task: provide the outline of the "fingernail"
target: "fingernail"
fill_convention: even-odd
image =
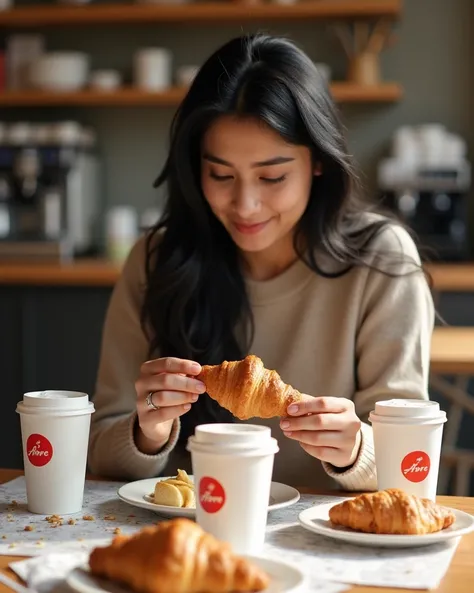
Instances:
[[[290,427],[290,423],[287,421],[283,421],[281,424],[281,428],[284,429],[288,428]]]
[[[199,392],[204,393],[206,391],[206,387],[204,383],[200,382],[196,382],[196,388]]]
[[[286,431],[285,430],[284,435],[288,437],[292,435],[292,432],[290,431]]]
[[[191,406],[191,404],[184,404],[183,407],[185,411],[186,411],[190,410]]]
[[[197,395],[199,394],[193,394],[191,397],[191,399],[193,402],[197,401],[199,396]]]
[[[288,413],[293,414],[297,413],[299,409],[298,406],[293,404],[294,405],[290,405],[288,409]]]
[[[201,365],[197,363],[193,363],[191,366],[191,370],[195,373],[197,374],[198,373],[201,371]]]

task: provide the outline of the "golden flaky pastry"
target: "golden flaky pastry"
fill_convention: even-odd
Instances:
[[[330,521],[334,524],[350,528],[357,531],[382,534],[420,535],[436,532],[446,528],[453,524],[455,517],[450,510],[438,505],[430,500],[407,494],[402,489],[388,489],[379,492],[364,494],[343,502],[332,507],[329,512]]]
[[[176,477],[158,481],[155,486],[153,496],[154,503],[160,505],[171,506],[181,508],[196,508],[194,483],[189,477],[185,470],[178,469]]]
[[[108,547],[95,548],[91,553],[89,559],[90,571],[94,574],[128,586],[137,593],[219,593],[261,591],[269,586],[269,578],[261,569],[246,559],[237,557],[233,554],[229,545],[218,540],[205,532],[193,521],[182,518],[178,518],[145,528],[131,536],[117,536]]]
[[[225,361],[219,365],[205,365],[197,378],[203,382],[210,397],[232,413],[237,418],[244,420],[255,417],[268,418],[286,415],[288,406],[293,403],[298,403],[302,398],[301,393],[289,385],[285,384],[276,371],[266,369],[260,358],[254,355],[248,355],[244,360],[231,362]]]

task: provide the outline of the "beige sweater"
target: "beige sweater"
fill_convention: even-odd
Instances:
[[[303,392],[314,396],[327,395],[353,399],[357,413],[363,421],[361,450],[356,463],[344,473],[337,473],[329,466],[308,455],[298,444],[283,435],[277,419],[266,421],[254,419],[250,421],[269,425],[281,448],[275,458],[273,479],[287,484],[324,488],[338,486],[348,490],[368,490],[376,488],[376,475],[371,427],[366,421],[377,400],[395,397],[408,398],[427,398],[430,342],[434,323],[434,310],[429,288],[422,273],[396,278],[392,278],[365,267],[356,268],[338,279],[328,279],[313,273],[299,260],[278,277],[265,282],[247,281],[255,322],[255,337],[250,351],[262,358],[267,368],[276,369],[285,381]],[[144,280],[144,242],[142,238],[134,248],[113,291],[105,323],[100,364],[95,396],[96,411],[92,418],[89,458],[90,470],[95,474],[126,479],[136,479],[175,474],[178,467],[191,471],[189,454],[176,445],[180,427],[179,421],[175,422],[168,445],[157,456],[140,453],[133,441],[136,396],[134,386],[141,365],[147,358],[148,344],[140,325],[140,310]],[[397,226],[383,232],[374,243],[375,250],[406,255],[419,262],[418,253],[409,235]]]

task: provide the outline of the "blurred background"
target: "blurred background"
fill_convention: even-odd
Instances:
[[[93,393],[103,319],[107,303],[124,258],[140,233],[159,218],[164,197],[151,186],[165,159],[170,121],[195,72],[210,53],[234,35],[258,30],[290,36],[306,51],[329,80],[346,125],[351,148],[359,165],[367,194],[385,202],[415,230],[429,259],[438,309],[448,325],[474,327],[474,217],[471,164],[474,148],[474,9],[472,0],[264,0],[199,2],[184,0],[143,0],[132,3],[85,0],[0,0],[0,328],[0,370],[5,411],[0,420],[0,467],[22,467],[18,422],[12,410],[23,392],[32,389],[77,389]],[[470,377],[474,375],[474,331],[471,366],[433,369],[465,396],[451,447],[468,451],[463,470],[447,475],[444,489],[472,491],[474,407]],[[450,406],[444,395],[438,383],[435,395]]]

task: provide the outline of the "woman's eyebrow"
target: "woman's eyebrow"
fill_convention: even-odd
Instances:
[[[267,160],[254,163],[251,165],[253,169],[254,168],[270,166],[282,164],[296,160],[292,157],[288,157],[278,156]],[[218,157],[209,153],[205,153],[203,156],[204,159],[216,164],[219,164],[224,166],[233,167],[232,163]]]

